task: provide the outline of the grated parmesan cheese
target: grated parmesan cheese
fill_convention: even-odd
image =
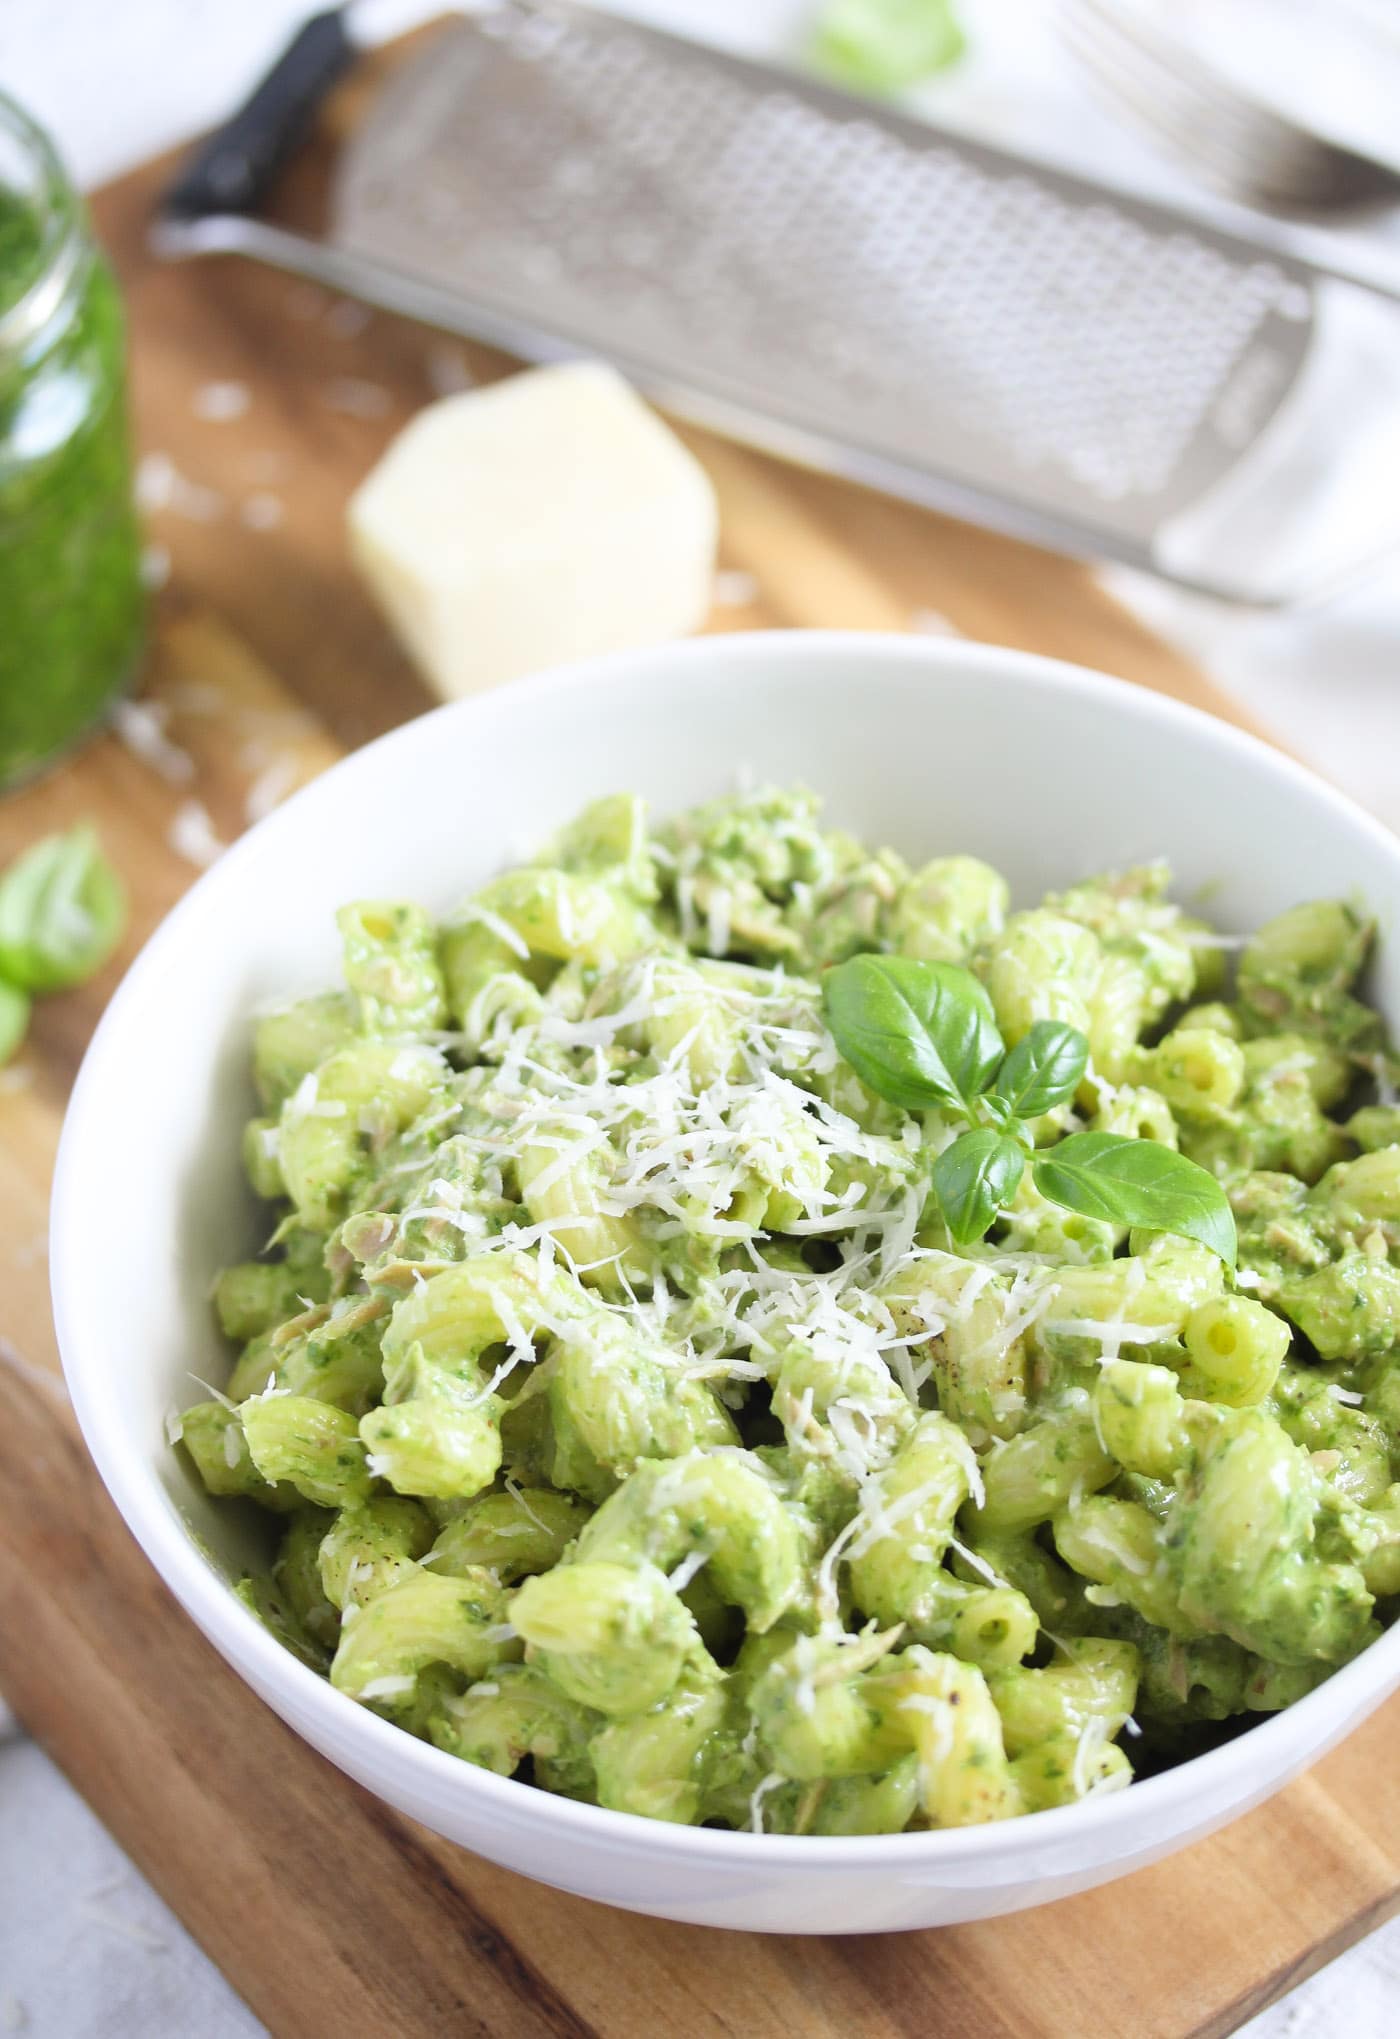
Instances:
[[[256,531],[269,531],[281,527],[285,517],[285,506],[283,500],[271,491],[259,490],[249,495],[240,506],[239,517],[246,528]]]
[[[321,397],[327,408],[358,419],[373,420],[387,417],[393,409],[393,399],[389,390],[382,385],[361,377],[340,376],[329,379],[321,388]]]
[[[143,456],[137,467],[134,483],[134,496],[137,508],[148,515],[168,511],[196,522],[212,522],[223,516],[226,499],[217,491],[192,481],[180,473],[168,454],[151,451]]]
[[[272,759],[258,774],[248,788],[245,798],[245,817],[249,826],[256,825],[278,806],[295,787],[299,776],[298,761],[290,753]]]
[[[677,1594],[683,1593],[686,1588],[709,1561],[711,1553],[703,1547],[699,1547],[684,1557],[668,1576],[668,1583]]]
[[[359,300],[343,298],[334,302],[326,312],[322,322],[327,332],[337,339],[348,340],[361,336],[371,324],[373,315],[371,308]]]
[[[169,547],[158,543],[150,543],[143,548],[140,561],[140,577],[142,586],[148,593],[155,593],[165,587],[170,580],[172,569],[172,556]]]
[[[246,384],[237,381],[227,380],[204,383],[194,393],[191,404],[194,415],[203,422],[218,423],[233,422],[244,416],[251,406],[251,394]]]
[[[425,364],[426,381],[433,396],[438,398],[462,393],[476,387],[477,378],[472,373],[465,351],[459,346],[444,342],[430,347]]]
[[[119,739],[132,754],[173,785],[188,784],[196,775],[195,761],[188,752],[172,741],[167,732],[171,712],[168,703],[150,700],[122,699],[115,704],[111,712],[112,726]]]
[[[713,594],[714,604],[719,607],[742,607],[751,605],[758,599],[759,585],[755,576],[750,572],[738,569],[725,569],[717,572],[714,579]]]
[[[916,634],[945,637],[959,637],[964,634],[941,612],[925,606],[914,610],[909,619],[909,629]]]
[[[459,926],[476,922],[484,926],[514,954],[522,960],[528,961],[530,954],[528,943],[504,918],[479,904],[470,903],[453,916],[452,925]]]
[[[228,846],[215,831],[210,815],[201,801],[191,799],[182,803],[173,816],[167,832],[168,845],[183,859],[201,869],[211,866]]]
[[[756,1834],[763,1834],[762,1804],[765,1798],[774,1790],[788,1781],[783,1773],[775,1771],[767,1774],[760,1782],[751,1795],[749,1800],[750,1820],[750,1830]]]
[[[361,1688],[358,1696],[365,1701],[387,1701],[411,1696],[415,1687],[414,1676],[401,1674],[386,1674],[369,1681]]]

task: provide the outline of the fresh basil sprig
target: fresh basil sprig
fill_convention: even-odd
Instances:
[[[1206,1170],[1161,1143],[1098,1132],[1074,1133],[1037,1154],[1027,1123],[1071,1100],[1087,1068],[1089,1049],[1083,1032],[1058,1022],[1041,1020],[1007,1053],[986,991],[971,973],[957,965],[862,954],[830,970],[823,981],[823,1013],[838,1050],[872,1091],[909,1111],[936,1109],[965,1119],[970,1127],[938,1155],[931,1174],[934,1192],[951,1236],[963,1245],[980,1238],[1015,1195],[1029,1157],[1035,1188],[1048,1200],[1085,1216],[1193,1237],[1233,1267],[1236,1254],[1235,1222],[1222,1186]]]
[[[32,994],[52,993],[76,986],[94,974],[111,955],[126,926],[126,897],[120,880],[104,855],[94,828],[82,825],[42,838],[0,875],[0,974],[6,982]]]

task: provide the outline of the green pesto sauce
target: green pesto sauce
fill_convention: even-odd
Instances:
[[[0,341],[0,740],[0,786],[32,774],[78,739],[128,683],[140,652],[144,624],[139,535],[132,502],[124,397],[124,333],[120,302],[110,272],[101,258],[91,254],[77,284],[72,306],[29,345],[8,351]],[[0,317],[22,298],[45,266],[39,224],[28,206],[0,187]]]

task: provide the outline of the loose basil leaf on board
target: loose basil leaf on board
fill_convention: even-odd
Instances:
[[[1071,1099],[1083,1077],[1088,1062],[1088,1042],[1082,1031],[1055,1020],[1038,1020],[1008,1054],[995,1078],[993,1093],[1005,1101],[1016,1115],[1024,1119],[1036,1118]]]
[[[932,1184],[949,1231],[956,1243],[968,1244],[982,1238],[998,1213],[1015,1195],[1025,1164],[1025,1153],[1015,1138],[991,1128],[981,1128],[962,1134],[937,1157],[932,1173]]]
[[[121,882],[104,856],[95,831],[87,825],[37,841],[0,878],[0,976],[27,991],[46,994],[85,982],[107,959],[122,936],[126,921],[126,901]]]
[[[1032,1165],[1035,1187],[1049,1200],[1085,1216],[1178,1234],[1201,1242],[1233,1268],[1237,1250],[1235,1223],[1226,1193],[1216,1178],[1181,1154],[1157,1142],[1098,1132],[1072,1134],[1038,1156]]]
[[[944,1105],[965,1110],[989,1081],[1004,1051],[989,998],[978,980],[958,965],[862,954],[828,971],[823,981],[823,1013],[840,1053],[869,1087],[885,1100],[912,1111]]]

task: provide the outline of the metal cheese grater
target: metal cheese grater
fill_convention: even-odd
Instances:
[[[1233,598],[1255,591],[1169,563],[1163,531],[1221,489],[1298,386],[1315,337],[1320,267],[1275,228],[1269,249],[1213,222],[1119,194],[779,72],[560,0],[510,0],[447,26],[394,74],[337,165],[329,239],[315,242],[256,220],[248,209],[286,143],[289,110],[303,114],[349,52],[339,14],[309,24],[298,83],[295,44],[263,88],[279,105],[251,103],[192,163],[158,221],[157,244],[169,255],[238,250],[538,361],[584,351],[606,356],[672,409],[798,460],[1075,552],[1116,558]]]

